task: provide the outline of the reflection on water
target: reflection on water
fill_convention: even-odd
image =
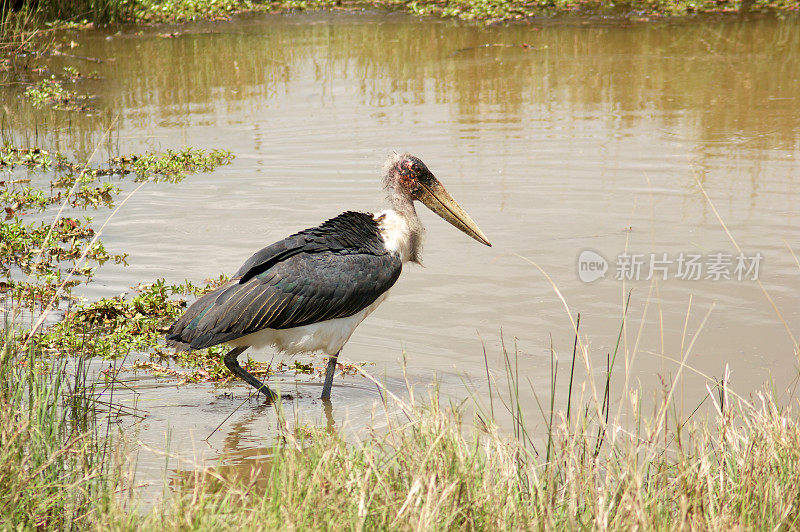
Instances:
[[[130,252],[130,268],[105,266],[88,295],[115,295],[134,283],[165,276],[168,281],[199,280],[234,270],[258,247],[348,209],[376,209],[383,205],[378,176],[385,155],[393,149],[409,150],[422,158],[484,230],[495,246],[486,250],[425,211],[421,215],[428,228],[425,268],[409,268],[386,303],[357,330],[341,358],[375,362],[367,368],[399,392],[405,388],[399,359],[405,350],[409,382],[425,389],[437,375],[445,395],[465,397],[464,382],[486,395],[483,342],[491,369],[501,380],[500,329],[519,351],[522,377],[538,390],[549,389],[550,337],[564,368],[571,352],[571,326],[564,306],[545,277],[521,255],[551,275],[590,342],[594,374],[600,374],[616,341],[628,292],[634,290],[621,344],[628,361],[618,367],[617,395],[625,379],[656,391],[691,345],[682,393],[688,406],[704,395],[706,379],[731,366],[733,386],[746,394],[771,376],[780,391],[796,376],[795,337],[800,337],[798,204],[800,141],[800,27],[796,19],[713,19],[651,24],[584,24],[579,22],[490,28],[397,15],[324,13],[280,16],[247,16],[229,22],[181,27],[176,38],[163,38],[164,30],[78,33],[74,55],[101,59],[84,65],[102,76],[77,88],[98,95],[93,115],[30,110],[15,87],[4,87],[4,111],[17,139],[38,134],[38,142],[88,157],[109,126],[113,133],[101,143],[101,154],[187,145],[230,149],[238,157],[232,166],[173,185],[147,185],[106,228],[106,247]],[[206,442],[202,440],[244,400],[244,387],[235,387],[235,399],[207,385],[171,386],[144,378],[139,399],[150,413],[135,436],[152,448],[164,448],[164,431],[171,426],[172,448],[189,460],[188,471],[210,459],[244,471],[265,458],[276,427],[274,413],[247,402]],[[737,254],[737,245],[748,254],[763,253],[760,278],[775,308],[755,281],[667,280],[658,282],[614,280],[616,256],[625,251],[646,255]],[[375,387],[358,377],[336,380],[332,416],[341,430],[361,428],[380,397]],[[290,409],[301,423],[326,424],[315,381],[305,385]],[[611,261],[607,278],[588,285],[578,280],[576,258],[588,248]],[[156,479],[162,460],[142,455],[139,469]],[[697,184],[703,186],[737,243],[732,244]],[[538,407],[528,394],[529,419],[538,420]]]
[[[231,485],[243,485],[258,493],[263,493],[266,489],[272,463],[272,457],[275,451],[274,446],[261,447],[255,446],[249,436],[252,424],[271,413],[272,406],[263,404],[249,410],[247,414],[226,429],[222,447],[214,458],[215,465],[211,468],[198,468],[196,463],[188,467],[178,467],[171,470],[170,486],[174,489],[186,491],[198,487],[214,490],[217,484],[221,490]],[[333,416],[333,407],[331,401],[322,401],[322,409],[325,415],[325,426],[328,431],[334,431],[336,425]]]
[[[81,34],[80,56],[104,59],[105,63],[83,62],[86,71],[97,70],[106,79],[87,83],[87,91],[99,93],[104,106],[90,118],[61,113],[14,114],[21,126],[41,125],[45,119],[69,131],[68,145],[82,150],[93,146],[100,129],[117,112],[122,113],[123,127],[143,129],[184,128],[200,124],[221,126],[248,123],[247,114],[282,107],[291,102],[334,108],[339,101],[376,109],[446,103],[451,122],[467,125],[525,123],[533,105],[543,114],[556,113],[567,119],[603,118],[607,127],[623,131],[646,119],[655,119],[665,128],[685,126],[693,135],[711,135],[703,141],[734,141],[758,148],[796,148],[797,140],[798,79],[800,68],[795,56],[800,43],[796,20],[725,21],[600,26],[575,24],[538,27],[483,28],[439,21],[411,22],[405,15],[371,16],[311,14],[298,16],[240,18],[234,23],[192,26],[177,38],[131,34]]]

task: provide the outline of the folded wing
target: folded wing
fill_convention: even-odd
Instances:
[[[198,299],[170,329],[167,336],[169,342],[185,348],[198,349],[229,341],[266,328],[278,329],[289,328],[352,315],[367,307],[396,282],[402,267],[399,256],[386,251],[376,222],[370,214],[347,212],[319,226],[291,236],[261,250],[248,260],[229,283]]]

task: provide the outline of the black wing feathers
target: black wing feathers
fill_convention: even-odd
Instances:
[[[265,248],[252,256],[230,282],[195,302],[171,328],[167,338],[173,343],[197,349],[229,341],[265,328],[282,329],[353,315],[371,304],[395,283],[401,272],[401,258],[386,251],[376,222],[370,214],[347,212],[317,227],[303,231]]]
[[[371,214],[348,211],[315,227],[294,234],[259,251],[244,263],[234,277],[240,278],[240,283],[244,283],[253,277],[268,270],[277,263],[300,253],[337,252],[348,253],[364,253],[379,255],[386,253],[377,225]]]

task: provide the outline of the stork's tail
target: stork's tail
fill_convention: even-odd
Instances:
[[[211,292],[202,296],[190,306],[180,318],[171,325],[166,335],[166,343],[180,351],[187,351],[193,349],[200,349],[218,344],[225,340],[217,339],[218,335],[210,334],[198,327],[202,318],[214,305],[216,300],[223,291],[238,283],[238,279],[231,281]]]

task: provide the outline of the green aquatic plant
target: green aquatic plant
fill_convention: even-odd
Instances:
[[[68,217],[62,218],[53,225],[45,222],[26,223],[23,219],[17,217],[0,223],[0,273],[8,274],[13,266],[26,274],[62,271],[75,265],[75,261],[83,256],[100,265],[110,260],[120,264],[126,261],[126,254],[112,254],[107,252],[101,241],[92,242],[95,232],[91,225],[92,218],[81,219]]]
[[[236,13],[258,9],[264,9],[264,5],[248,0],[133,0],[132,19],[138,22],[158,23],[169,22],[181,22],[199,20],[213,20],[227,18]]]
[[[69,161],[67,157],[59,152],[51,152],[37,147],[27,148],[5,145],[0,148],[0,169],[12,170],[19,165],[36,171],[59,170],[68,170],[68,173],[55,175],[51,181],[52,187],[70,188],[78,178],[87,184],[92,183],[96,177],[117,175],[124,176],[133,173],[139,179],[164,180],[176,183],[187,175],[200,172],[210,172],[221,166],[229,164],[234,158],[230,151],[218,149],[208,151],[188,146],[178,150],[167,149],[163,152],[148,152],[141,154],[130,154],[111,158],[103,166],[88,166]],[[0,186],[6,186],[6,181],[0,179]]]
[[[19,209],[32,208],[39,210],[43,209],[54,201],[54,197],[45,193],[42,189],[34,187],[11,188],[3,187],[0,191],[0,205],[4,205],[6,219],[12,217]]]
[[[36,336],[36,343],[47,353],[75,356],[79,355],[100,356],[108,359],[120,357],[135,352],[147,352],[156,346],[162,338],[166,326],[177,317],[185,306],[185,301],[181,299],[171,299],[171,296],[194,290],[193,285],[166,285],[163,279],[149,285],[141,285],[135,288],[136,294],[129,298],[118,296],[72,307],[61,320]]]
[[[198,296],[212,290],[228,280],[224,275],[199,286],[190,282],[169,286],[162,278],[153,283],[134,287],[134,295],[105,298],[89,303],[74,303],[57,323],[30,336],[23,335],[24,339],[35,343],[44,354],[55,356],[89,356],[107,359],[121,359],[133,354],[150,356],[150,360],[139,358],[128,369],[142,369],[157,375],[174,377],[183,382],[229,381],[232,375],[222,363],[221,348],[217,346],[203,350],[174,352],[164,349],[163,337],[169,325],[184,311],[186,304],[185,296]],[[246,365],[256,374],[266,377],[273,373],[271,365],[250,360]],[[280,363],[277,371],[312,373],[315,369],[310,365],[296,364],[290,367]],[[179,371],[160,362],[173,359],[181,366],[192,368],[192,372]]]
[[[10,300],[31,308],[37,305],[45,305],[58,294],[57,300],[72,300],[70,290],[79,282],[89,281],[98,267],[109,261],[126,265],[127,254],[108,252],[95,232],[93,218],[65,215],[54,223],[27,220],[27,215],[33,212],[43,213],[55,205],[75,209],[112,207],[122,190],[121,186],[105,178],[122,178],[133,173],[136,180],[177,182],[192,173],[212,170],[231,161],[233,157],[227,150],[206,151],[190,147],[158,153],[135,154],[111,159],[104,165],[91,167],[73,162],[59,152],[51,152],[37,147],[27,148],[5,145],[0,148],[0,169],[9,172],[7,179],[0,178],[0,206],[3,219],[0,228],[0,300]],[[31,174],[50,173],[49,186],[31,186],[31,178],[12,173],[19,167],[25,168]],[[28,277],[20,280],[19,273]]]
[[[132,173],[136,174],[138,180],[148,179],[163,180],[171,182],[177,182],[184,178],[187,174],[201,172],[210,172],[222,165],[229,164],[233,158],[231,152],[226,150],[212,150],[208,152],[204,150],[191,147],[187,147],[181,150],[173,150],[169,149],[162,153],[154,153],[150,152],[139,155],[131,155],[112,158],[109,163],[116,173],[125,174]]]
[[[64,72],[69,80],[74,82],[79,80],[86,79],[98,79],[98,75],[97,72],[84,73],[79,70],[73,66],[65,66],[63,68]]]
[[[84,110],[89,108],[86,105],[86,98],[78,95],[75,92],[65,88],[62,82],[57,80],[54,75],[49,78],[38,82],[30,86],[25,90],[24,94],[32,103],[36,107],[43,107],[48,106],[54,109],[61,110]]]
[[[106,182],[94,187],[85,185],[81,186],[74,194],[71,198],[72,207],[88,207],[86,206],[98,207],[102,205],[109,207],[113,206],[115,197],[121,192],[121,188],[111,183]]]
[[[13,170],[17,166],[24,166],[31,169],[42,170],[49,170],[53,164],[59,166],[66,163],[66,158],[59,153],[51,155],[48,151],[37,148],[21,148],[10,145],[5,145],[0,148],[0,168]],[[5,185],[4,180],[1,184]]]

